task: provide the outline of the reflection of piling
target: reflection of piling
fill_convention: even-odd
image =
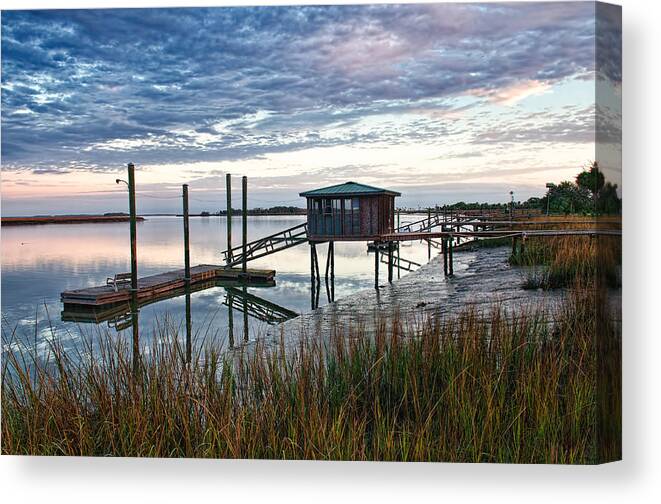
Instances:
[[[228,301],[228,332],[229,342],[230,348],[234,348],[234,339],[233,308],[233,296],[230,291],[226,289]]]
[[[186,362],[190,364],[192,349],[191,334],[192,330],[191,315],[191,308],[190,289],[191,283],[190,260],[189,233],[189,215],[188,192],[188,185],[184,183],[182,187],[183,209],[184,252],[184,264],[185,266],[184,281],[186,293]]]
[[[247,202],[247,176],[243,176],[242,179],[242,272],[245,277],[247,270]]]
[[[231,264],[233,258],[232,257],[232,209],[231,186],[231,176],[228,172],[226,175],[226,188],[227,204],[226,217],[227,239],[227,249],[226,262],[228,266]]]
[[[319,301],[320,281],[320,276],[319,269],[317,252],[316,247],[316,243],[312,242],[310,244],[310,251],[311,279],[310,277],[311,285],[311,309],[317,309]]]
[[[139,338],[138,315],[138,282],[137,259],[137,237],[136,214],[135,183],[134,164],[129,162],[128,167],[129,210],[130,216],[130,236],[131,258],[131,316],[133,344],[133,369],[134,373],[138,373],[139,359]]]
[[[243,304],[243,336],[244,342],[249,342],[249,329],[248,316],[247,293],[247,288],[244,283],[243,290],[243,298],[242,302]]]
[[[329,240],[328,245],[327,258],[325,274],[325,284],[327,293],[327,297],[329,302],[334,302],[334,242]]]

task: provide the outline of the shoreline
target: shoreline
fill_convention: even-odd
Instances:
[[[35,225],[58,224],[74,224],[97,223],[106,223],[129,222],[131,218],[127,215],[82,215],[74,216],[45,216],[23,217],[1,217],[1,226],[20,226]],[[135,219],[138,221],[144,221],[145,217],[139,216]]]

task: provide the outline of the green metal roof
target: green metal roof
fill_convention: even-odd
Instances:
[[[402,196],[399,192],[384,189],[350,181],[345,183],[308,191],[298,194],[303,197],[330,196],[370,195],[386,194],[396,196]]]

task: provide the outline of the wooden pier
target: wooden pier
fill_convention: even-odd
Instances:
[[[199,265],[190,268],[190,285],[213,280],[220,281],[242,281],[248,285],[274,281],[275,270],[249,269],[244,274],[240,268],[226,268],[214,265]],[[93,287],[61,292],[61,301],[67,305],[79,305],[102,306],[129,301],[131,292],[129,286],[121,286],[116,290],[111,284]],[[140,302],[159,297],[185,287],[185,268],[138,279],[137,297]]]

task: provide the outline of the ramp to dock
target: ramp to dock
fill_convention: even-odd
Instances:
[[[303,223],[274,234],[247,243],[245,257],[246,262],[254,260],[291,247],[308,242],[307,223]],[[228,267],[242,264],[244,259],[243,246],[237,246],[222,252],[223,258]]]
[[[130,287],[126,284],[115,290],[114,286],[104,285],[93,287],[61,292],[61,301],[66,304],[100,306],[129,301],[130,295]],[[248,269],[244,278],[240,268],[226,268],[215,265],[199,265],[191,268],[191,285],[212,280],[243,280],[249,285],[253,282],[260,283],[273,281],[275,274],[275,270]],[[185,287],[185,270],[181,269],[164,273],[138,278],[138,301],[159,297]]]

